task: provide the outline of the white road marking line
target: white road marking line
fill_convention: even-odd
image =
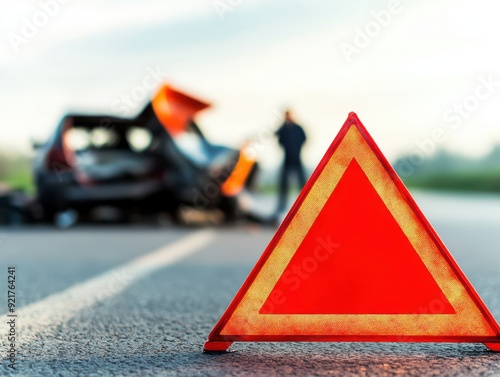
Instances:
[[[214,230],[203,230],[187,236],[175,242],[81,283],[75,285],[61,292],[50,295],[43,299],[16,310],[17,317],[16,321],[18,334],[17,348],[45,334],[49,334],[56,327],[75,317],[81,311],[118,294],[135,282],[157,270],[172,264],[193,253],[200,251],[214,239],[215,235]],[[7,325],[0,326],[1,343],[7,344]],[[9,318],[6,314],[0,317],[0,323],[6,324]]]

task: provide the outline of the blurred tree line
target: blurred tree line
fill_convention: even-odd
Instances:
[[[34,187],[32,177],[32,165],[30,157],[20,154],[16,154],[0,152],[0,183],[4,184],[13,189],[18,189],[26,191],[30,193],[34,192]]]
[[[434,189],[493,192],[500,192],[500,145],[496,145],[486,157],[474,158],[452,153],[442,149],[429,156],[421,154],[406,155],[395,161],[394,166],[396,170],[406,184],[410,186]]]

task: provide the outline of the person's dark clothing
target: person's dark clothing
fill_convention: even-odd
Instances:
[[[287,198],[289,189],[289,176],[294,173],[296,174],[301,188],[306,184],[306,178],[303,166],[301,160],[301,149],[306,139],[305,133],[301,127],[295,123],[287,121],[281,126],[276,133],[279,143],[284,150],[285,155],[279,183],[279,200],[278,202],[277,213],[282,212],[286,207]]]
[[[284,163],[281,172],[280,176],[279,189],[279,198],[277,210],[277,214],[278,214],[285,210],[287,204],[287,200],[289,188],[289,176],[294,173],[296,174],[301,188],[306,184],[306,178],[304,170],[301,161],[291,164]]]
[[[293,122],[287,121],[277,130],[276,134],[278,137],[279,144],[283,147],[285,154],[285,162],[293,163],[301,161],[300,157],[301,149],[306,139],[306,136],[303,130],[300,126]]]

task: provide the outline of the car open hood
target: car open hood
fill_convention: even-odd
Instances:
[[[153,98],[151,102],[154,113],[162,125],[170,135],[174,136],[185,131],[189,121],[194,118],[194,115],[198,112],[206,108],[210,107],[210,104],[199,100],[177,90],[168,85],[163,85]]]

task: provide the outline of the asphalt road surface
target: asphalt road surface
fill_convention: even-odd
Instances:
[[[206,337],[229,303],[273,235],[274,229],[249,224],[229,227],[205,229],[143,226],[122,227],[114,226],[89,227],[80,226],[64,231],[46,227],[0,229],[0,310],[3,315],[0,325],[2,363],[0,375],[41,376],[166,376],[277,375],[380,376],[403,375],[469,376],[473,375],[500,376],[500,353],[489,352],[482,344],[388,343],[236,343],[231,347],[235,352],[219,355],[204,355],[202,348]],[[495,317],[500,320],[500,198],[485,196],[470,197],[417,194],[417,199],[440,235]],[[7,300],[8,266],[15,266],[16,284],[16,370],[9,368],[7,334],[9,330]]]

